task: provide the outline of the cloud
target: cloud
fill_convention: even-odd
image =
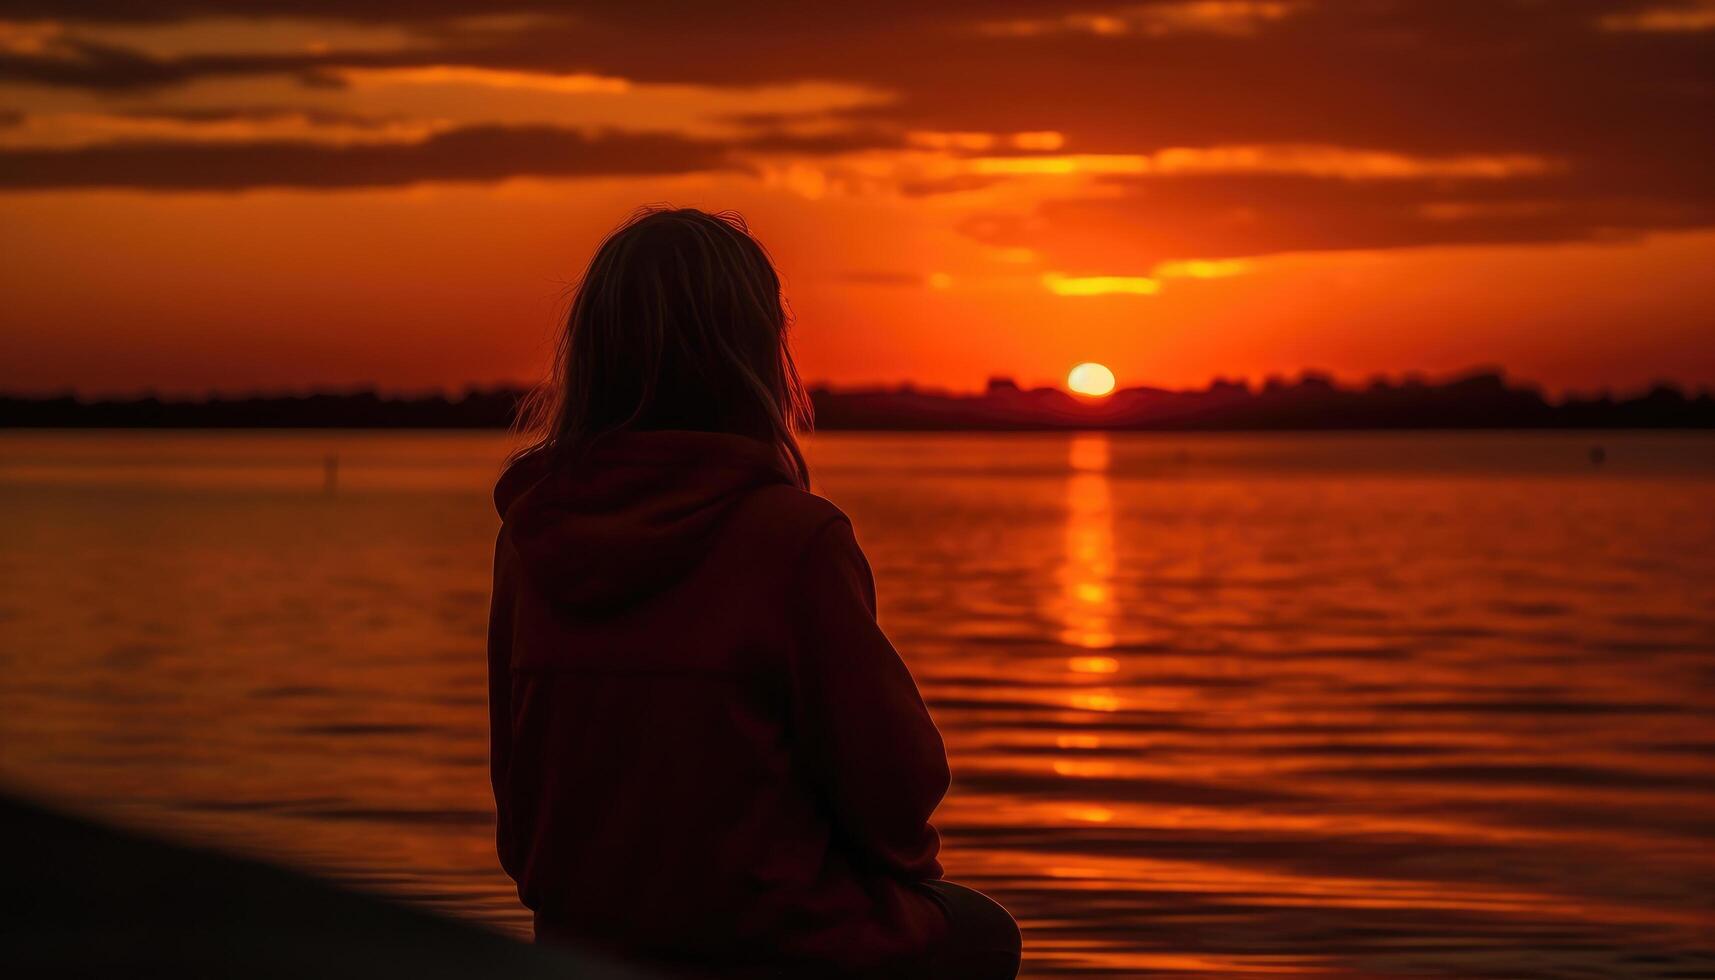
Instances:
[[[1105,295],[1156,295],[1161,289],[1159,281],[1151,277],[1106,275],[1096,276],[1070,276],[1056,272],[1047,272],[1042,277],[1042,284],[1051,292],[1060,296],[1083,297]]]
[[[429,65],[413,67],[343,69],[333,74],[344,84],[358,86],[389,85],[467,85],[497,89],[526,89],[567,94],[614,94],[627,92],[632,85],[627,79],[584,72],[557,73],[509,70],[453,65]]]
[[[0,82],[6,82],[116,92],[157,89],[205,78],[284,72],[305,72],[333,62],[333,55],[320,53],[212,55],[165,58],[132,48],[73,37],[56,37],[42,47],[0,47]],[[388,59],[408,56],[393,54],[380,57]]]
[[[207,135],[197,126],[257,125],[238,118],[238,122],[189,123],[194,139],[124,139],[50,146],[0,144],[0,191],[105,187],[183,191],[228,191],[264,187],[323,189],[396,186],[430,182],[492,182],[517,177],[555,178],[675,175],[714,171],[742,172],[765,178],[770,171],[767,158],[792,159],[896,147],[899,140],[885,133],[861,132],[801,135],[765,132],[729,139],[692,137],[669,133],[586,129],[540,125],[477,125],[435,130],[423,138],[396,139],[392,128],[378,129],[376,139],[235,139],[223,129]],[[789,163],[793,179],[826,181],[820,169]],[[141,125],[186,126],[182,120],[144,118]],[[130,117],[114,116],[105,121],[119,128]]]
[[[373,128],[380,128],[404,120],[399,115],[385,117],[313,106],[271,105],[214,105],[210,106],[148,106],[117,110],[113,115],[135,119],[164,120],[191,123],[271,122],[281,120],[300,120],[323,125],[342,125]]]
[[[1536,243],[1625,239],[1660,230],[1697,228],[1715,224],[1715,188],[1668,187],[1613,190],[1602,176],[1569,173],[1529,180],[1411,179],[1357,182],[1296,175],[1213,175],[1106,178],[1097,194],[1047,200],[1026,214],[987,214],[967,220],[962,229],[978,241],[997,247],[1033,246],[1049,263],[1072,268],[1154,268],[1156,277],[1169,277],[1164,269],[1195,275],[1194,266],[1171,264],[1195,256],[1206,262],[1292,252],[1390,249],[1436,245]]]
[[[1532,154],[1467,154],[1443,157],[1418,156],[1394,152],[1319,145],[1178,147],[1161,150],[1148,157],[1147,172],[1165,175],[1196,174],[1291,174],[1351,180],[1424,178],[1428,177],[1496,179],[1544,174],[1560,168],[1560,163]]]
[[[1052,152],[1061,149],[1065,141],[1063,134],[1052,131],[1040,131],[1005,134],[982,132],[957,132],[925,130],[907,133],[907,143],[914,147],[933,150],[972,152],[983,152],[1000,149]]]
[[[1674,5],[1651,6],[1643,9],[1602,14],[1597,23],[1602,30],[1616,32],[1698,32],[1715,30],[1715,1],[1691,2]]]
[[[98,112],[19,113],[7,133],[0,135],[0,149],[89,146],[118,140],[246,143],[289,140],[334,143],[380,142],[413,143],[454,127],[449,122],[396,116],[378,116],[309,107],[279,106],[212,106],[204,107],[147,107]]]
[[[1209,260],[1205,259],[1192,259],[1171,261],[1157,264],[1151,272],[1152,278],[1163,279],[1181,278],[1204,279],[1225,278],[1244,274],[1250,270],[1251,263],[1242,259]]]
[[[419,142],[339,145],[294,141],[215,143],[183,141],[125,141],[70,148],[24,148],[0,152],[0,190],[94,187],[115,187],[157,190],[239,190],[262,187],[339,188],[394,186],[430,181],[493,181],[522,176],[555,177],[674,174],[735,168],[737,164],[725,144],[654,134],[618,133],[591,134],[545,126],[467,127],[435,135]]]
[[[1384,180],[1434,177],[1495,179],[1546,174],[1563,167],[1559,162],[1530,154],[1469,154],[1446,157],[1425,157],[1385,151],[1314,145],[1173,147],[1146,154],[1093,154],[1021,157],[1017,156],[982,157],[954,164],[978,175],[1053,175],[1104,174],[1172,176],[1218,174],[1285,174],[1349,180]]]
[[[1105,10],[1065,13],[1050,17],[1030,17],[982,21],[975,26],[979,32],[1002,37],[1034,37],[1047,34],[1074,33],[1110,37],[1132,36],[1161,37],[1190,33],[1236,36],[1250,36],[1266,24],[1281,20],[1308,6],[1303,0],[1174,0],[1170,2],[1139,4]]]

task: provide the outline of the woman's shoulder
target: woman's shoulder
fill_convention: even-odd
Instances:
[[[764,540],[771,551],[784,556],[798,556],[814,541],[850,528],[850,519],[836,504],[816,493],[783,483],[762,487],[749,494],[732,515],[735,528],[747,537]]]
[[[549,454],[539,448],[533,448],[519,453],[508,460],[496,482],[493,492],[493,500],[497,511],[503,519],[511,506],[533,486],[544,478],[551,469]]]

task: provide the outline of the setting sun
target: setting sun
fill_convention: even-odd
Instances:
[[[1099,363],[1087,362],[1076,365],[1069,373],[1067,379],[1067,387],[1075,393],[1095,397],[1106,396],[1114,390],[1116,382],[1115,377],[1111,370]]]

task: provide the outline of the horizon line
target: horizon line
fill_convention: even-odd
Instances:
[[[0,399],[22,401],[72,400],[87,403],[159,400],[164,403],[206,402],[372,394],[394,400],[438,398],[456,400],[476,395],[527,391],[542,383],[511,380],[469,381],[457,386],[438,385],[389,387],[374,381],[315,383],[293,387],[166,389],[149,386],[120,390],[87,390],[74,385],[33,389],[0,389]],[[1376,387],[1444,386],[1475,378],[1496,376],[1512,389],[1535,391],[1546,399],[1551,395],[1546,384],[1516,377],[1504,367],[1481,365],[1450,371],[1406,370],[1343,377],[1325,369],[1306,367],[1292,373],[1270,372],[1260,376],[1215,374],[1200,386],[1170,386],[1144,383],[1119,386],[1099,399],[1106,401],[1128,392],[1190,393],[1237,387],[1256,393],[1277,385],[1325,384],[1347,392]],[[836,394],[910,393],[948,397],[981,397],[999,386],[1011,386],[1023,391],[1054,391],[1070,393],[1064,383],[1024,384],[1008,373],[990,374],[983,386],[974,389],[920,382],[911,379],[846,383],[818,380],[805,382],[806,391]],[[1715,383],[1685,381],[1664,377],[1642,384],[1608,384],[1593,388],[1567,386],[1557,393],[1557,400],[1615,397],[1667,388],[1695,397],[1715,394]]]

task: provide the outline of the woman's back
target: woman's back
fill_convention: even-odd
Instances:
[[[495,767],[502,859],[546,937],[568,936],[635,954],[700,962],[759,963],[800,960],[860,968],[922,951],[945,927],[936,905],[910,882],[940,876],[930,815],[948,785],[943,747],[909,675],[874,622],[870,578],[844,516],[827,501],[791,486],[768,445],[745,437],[696,432],[637,432],[606,438],[574,469],[526,458],[503,478],[496,495],[503,517],[490,641]]]
[[[720,968],[785,967],[805,977],[879,971],[896,976],[1012,977],[1018,965],[1018,929],[1004,910],[976,892],[939,880],[938,837],[927,821],[949,785],[944,747],[909,673],[876,623],[873,580],[844,514],[809,490],[809,472],[795,434],[809,422],[809,403],[786,342],[789,318],[773,263],[736,215],[647,208],[601,243],[575,293],[551,377],[521,413],[534,442],[503,475],[495,493],[501,516],[489,641],[492,762],[501,861],[536,917],[538,937],[574,939],[634,956]]]

